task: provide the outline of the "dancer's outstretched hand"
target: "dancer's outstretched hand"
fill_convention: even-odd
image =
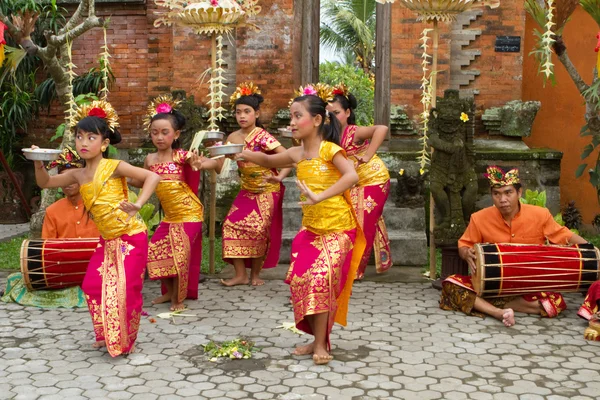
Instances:
[[[130,216],[127,220],[128,222],[141,208],[141,206],[136,203],[133,203],[126,200],[123,200],[120,204],[118,208],[125,212]]]
[[[304,200],[299,202],[300,205],[313,205],[318,203],[321,201],[319,195],[312,192],[305,183],[304,181],[297,181],[297,184],[301,192],[301,194],[304,198]]]
[[[198,171],[202,169],[202,158],[204,157],[199,156],[197,150],[193,150],[192,152],[192,156],[190,158],[188,162],[194,171]]]

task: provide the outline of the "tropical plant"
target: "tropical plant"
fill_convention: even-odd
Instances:
[[[333,85],[336,85],[343,82],[347,85],[350,91],[358,99],[358,106],[355,112],[357,124],[365,126],[372,125],[374,120],[374,86],[373,79],[361,69],[348,65],[343,65],[337,62],[326,62],[320,64],[319,71],[320,81]]]
[[[374,75],[375,59],[375,40],[376,0],[323,0],[321,10],[321,17],[320,38],[321,44],[338,52],[344,53],[353,52],[356,63],[367,73]]]
[[[160,214],[157,210],[155,213],[155,207],[153,203],[146,202],[141,208],[138,213],[143,220],[148,230],[148,238],[152,237],[153,233],[160,222]],[[129,193],[129,202],[136,202],[139,196],[134,192],[130,190]]]
[[[521,203],[543,207],[546,207],[547,199],[546,191],[534,191],[527,189],[525,192],[525,196],[520,199]]]

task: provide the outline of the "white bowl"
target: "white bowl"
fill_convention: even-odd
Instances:
[[[242,144],[228,144],[224,145],[208,147],[209,152],[211,157],[222,155],[228,155],[240,153],[242,152],[244,145]]]
[[[41,148],[35,149],[27,148],[23,148],[22,150],[24,154],[25,158],[35,161],[52,161],[57,159],[62,152],[61,150],[55,149],[47,149]]]
[[[208,131],[210,132],[206,132],[202,140],[203,142],[208,141],[222,141],[225,135],[223,132],[217,131]]]
[[[286,128],[278,128],[278,131],[279,133],[282,137],[291,138],[293,137],[293,135],[292,131]]]

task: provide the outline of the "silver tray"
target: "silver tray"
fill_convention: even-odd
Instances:
[[[287,138],[292,138],[293,136],[293,135],[292,131],[286,128],[278,128],[278,131],[281,136]]]
[[[218,131],[208,131],[210,132],[206,132],[202,140],[203,142],[208,141],[222,141],[225,135],[225,133]]]
[[[242,144],[225,144],[227,145],[213,146],[207,148],[209,152],[211,157],[222,155],[228,155],[240,153],[242,152],[244,145]]]
[[[57,159],[62,152],[61,150],[53,149],[45,149],[41,148],[35,149],[27,148],[23,148],[22,150],[24,154],[25,158],[35,161],[52,161]]]

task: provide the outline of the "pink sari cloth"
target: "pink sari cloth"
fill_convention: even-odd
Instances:
[[[147,232],[142,232],[132,235],[125,235],[109,240],[102,238],[89,263],[82,287],[87,298],[89,310],[92,318],[96,341],[105,341],[109,354],[113,357],[130,352],[137,337],[143,304],[142,291],[148,252]]]
[[[595,281],[588,290],[587,294],[582,305],[579,310],[577,315],[587,320],[591,320],[594,314],[600,311],[600,281]]]
[[[375,261],[377,273],[382,273],[388,270],[392,265],[390,245],[387,231],[383,217],[383,209],[389,195],[390,183],[389,173],[384,163],[375,155],[366,163],[359,164],[356,157],[364,156],[369,146],[369,139],[359,143],[355,143],[355,134],[358,127],[354,125],[350,125],[344,130],[341,141],[341,145],[347,153],[348,158],[354,162],[359,179],[358,184],[350,190],[352,205],[356,213],[358,222],[364,233],[366,241],[366,249],[357,272],[357,279],[362,279],[372,252],[375,248]]]
[[[237,161],[241,179],[241,189],[234,201],[223,223],[222,238],[222,252],[224,261],[231,264],[235,258],[243,258],[246,267],[251,269],[252,259],[264,257],[262,268],[273,268],[278,264],[282,237],[282,205],[284,193],[284,186],[280,183],[267,183],[265,178],[277,175],[277,170],[265,168],[246,161]],[[245,139],[245,150],[274,154],[273,150],[281,145],[275,138],[262,128],[255,128]]]
[[[202,257],[202,222],[169,223],[162,221],[151,238],[150,251],[153,259],[149,264],[149,274],[151,279],[158,279],[179,277],[179,299],[197,299]],[[162,294],[166,294],[167,290],[163,283],[161,287]],[[160,270],[164,271],[159,275],[153,275]]]
[[[320,235],[302,227],[292,242],[290,265],[285,282],[290,285],[296,327],[306,333],[313,334],[312,328],[304,317],[321,313],[329,313],[327,332],[327,340],[329,344],[329,335],[333,327],[338,309],[338,301],[347,281],[350,272],[352,261],[353,244],[356,238],[357,230],[355,229],[343,232],[336,232]]]

